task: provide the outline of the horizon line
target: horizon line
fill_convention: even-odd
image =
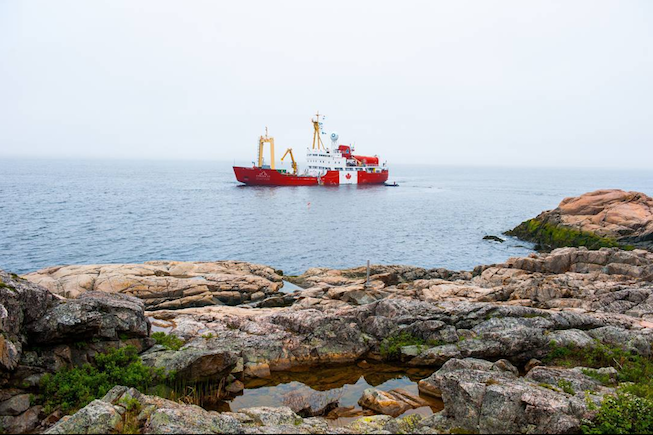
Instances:
[[[206,162],[225,163],[237,165],[246,159],[197,158],[193,157],[178,158],[172,157],[119,157],[97,156],[56,156],[52,155],[44,156],[16,155],[4,155],[0,154],[0,159],[25,160],[77,161],[106,161],[161,162]],[[571,169],[616,170],[645,170],[650,168],[646,165],[642,166],[609,166],[599,165],[577,166],[567,166],[565,165],[557,166],[545,164],[541,165],[533,164],[510,164],[492,163],[488,164],[476,163],[435,163],[425,162],[415,163],[402,161],[389,164],[390,169],[393,165],[408,166],[456,167],[499,168],[522,169]]]

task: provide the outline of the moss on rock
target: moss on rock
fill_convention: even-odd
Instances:
[[[536,250],[547,251],[562,247],[578,247],[583,246],[589,249],[599,249],[605,247],[616,247],[629,250],[634,248],[631,246],[621,244],[614,239],[608,237],[604,237],[591,232],[583,231],[559,225],[555,225],[533,218],[522,223],[512,230],[505,232],[506,235],[513,236],[528,241],[536,243]]]

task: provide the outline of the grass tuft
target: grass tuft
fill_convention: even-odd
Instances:
[[[151,334],[151,338],[155,340],[157,344],[161,345],[170,350],[176,351],[180,349],[185,343],[182,339],[172,334],[167,334],[163,332],[155,332]]]
[[[401,347],[414,345],[421,346],[427,344],[423,339],[416,337],[405,331],[386,337],[381,343],[380,348],[380,355],[386,360],[396,360],[400,358],[401,354]]]

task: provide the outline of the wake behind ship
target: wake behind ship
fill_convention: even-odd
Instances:
[[[282,162],[289,155],[292,162],[292,174],[284,169],[275,169],[274,138],[269,137],[266,128],[266,135],[259,138],[258,163],[250,167],[233,166],[234,172],[238,181],[247,185],[292,186],[356,184],[383,184],[388,180],[389,171],[386,163],[381,164],[378,156],[369,157],[353,154],[354,150],[351,145],[338,145],[338,133],[331,133],[331,147],[325,147],[320,136],[323,134],[319,112],[312,121],[314,130],[312,147],[307,149],[306,159],[307,167],[304,172],[300,174],[291,148],[287,149],[281,160]],[[270,164],[266,165],[264,161],[264,147],[266,143],[270,145]]]

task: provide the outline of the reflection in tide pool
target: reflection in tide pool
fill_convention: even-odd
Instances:
[[[263,379],[252,379],[245,382],[245,389],[242,394],[228,401],[222,401],[211,408],[220,411],[236,411],[244,408],[264,406],[289,406],[295,397],[319,397],[330,400],[337,399],[339,408],[350,408],[348,415],[362,415],[362,408],[357,404],[365,389],[374,388],[385,391],[401,388],[427,401],[429,406],[409,411],[405,414],[417,413],[428,415],[443,408],[442,401],[429,396],[420,395],[417,386],[418,381],[432,374],[433,369],[408,369],[386,364],[370,364],[363,362],[355,365],[321,368],[316,367],[299,369],[294,371],[273,373],[271,378]],[[342,418],[342,413],[336,412],[329,415],[339,424],[345,424],[356,417]]]
[[[283,287],[278,291],[285,293],[292,293],[295,291],[299,290],[303,290],[302,287],[298,286],[297,285],[285,280],[283,280]]]

